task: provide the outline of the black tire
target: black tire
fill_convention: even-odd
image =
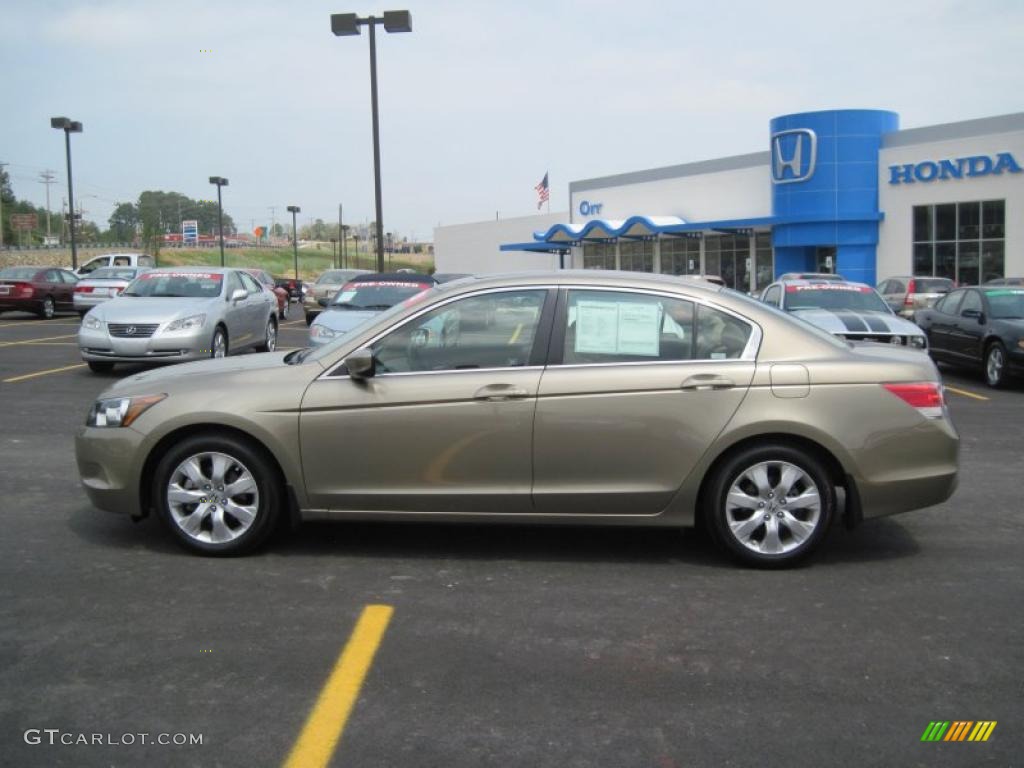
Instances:
[[[101,361],[88,361],[88,365],[91,371],[95,373],[108,373],[112,371],[114,367],[114,363]]]
[[[80,318],[84,319],[84,317],[88,314],[88,310],[84,310],[86,311],[79,311],[78,313],[80,317]]]
[[[265,332],[265,338],[263,343],[257,347],[257,350],[263,352],[271,352],[275,350],[277,341],[278,327],[274,315],[271,315],[268,320]],[[271,342],[271,328],[273,328],[273,338]]]
[[[312,325],[312,324],[315,319],[316,315],[311,314],[306,312],[305,316],[305,320],[307,327]]]
[[[1006,386],[1009,378],[1008,369],[1008,356],[1004,345],[999,341],[993,341],[986,347],[983,368],[985,379],[988,386],[998,389]]]
[[[283,321],[287,319],[288,313],[288,308],[290,302],[286,301],[279,311],[279,319]]]
[[[158,515],[179,543],[189,551],[209,556],[235,556],[250,553],[263,544],[276,528],[285,506],[280,475],[272,461],[260,447],[236,436],[201,433],[187,438],[175,444],[157,463],[153,479],[152,496]],[[255,514],[248,528],[229,541],[217,542],[201,540],[212,536],[215,505],[201,511],[200,504],[180,505],[173,513],[168,500],[168,489],[176,469],[188,458],[205,453],[223,454],[235,462],[234,467],[242,466],[252,475],[258,495]],[[198,529],[196,535],[191,535],[176,521],[190,519],[193,514],[202,514],[201,525],[209,527]],[[243,525],[224,507],[219,514],[226,525]],[[208,489],[212,496],[218,490],[205,485],[200,491]],[[212,465],[206,464],[203,471],[210,471]],[[239,476],[229,473],[228,478]]]
[[[218,325],[214,331],[211,341],[209,350],[211,358],[216,358],[219,345],[218,341],[218,337],[222,340],[224,352],[223,357],[227,357],[230,353],[229,341],[226,329],[222,326]]]
[[[44,298],[38,314],[39,317],[46,320],[53,319],[56,313],[56,309],[53,297],[52,296],[46,296]]]
[[[830,528],[836,505],[835,489],[825,469],[818,460],[804,450],[782,443],[761,443],[736,451],[717,467],[706,490],[702,512],[709,530],[718,544],[734,558],[747,565],[762,568],[789,567],[809,557],[818,547]],[[802,477],[793,482],[785,499],[774,492],[780,487],[785,465],[795,467]],[[809,491],[817,491],[818,504],[816,511],[801,507],[795,515],[789,505],[799,496],[802,504],[813,497]],[[751,480],[745,478],[749,471],[765,466],[765,487],[759,491]],[[750,501],[750,505],[727,503],[729,492],[736,485]],[[769,528],[777,532],[769,542]],[[781,551],[763,551],[763,549],[785,548]],[[792,495],[794,488],[800,493]]]

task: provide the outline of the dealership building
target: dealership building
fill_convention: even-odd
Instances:
[[[435,245],[438,271],[483,273],[559,266],[721,276],[729,286],[745,291],[758,291],[782,273],[796,271],[837,272],[849,279],[873,284],[894,275],[947,276],[964,285],[1024,273],[1024,113],[900,130],[897,113],[877,110],[832,110],[780,116],[769,121],[765,151],[570,182],[570,212],[436,228]]]

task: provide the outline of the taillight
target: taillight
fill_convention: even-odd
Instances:
[[[935,382],[917,382],[913,383],[889,383],[881,385],[888,391],[919,411],[923,416],[933,419],[942,418],[944,414],[944,398],[942,385]]]
[[[30,284],[24,283],[18,283],[14,285],[15,296],[18,298],[32,298],[34,295],[34,289]]]
[[[904,301],[904,306],[913,306],[913,301],[912,296],[915,292],[915,282],[912,278],[908,283],[907,294]]]
[[[93,293],[93,287],[89,286],[76,286],[74,289],[74,293]]]

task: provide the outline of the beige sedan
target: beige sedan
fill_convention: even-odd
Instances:
[[[136,375],[103,392],[76,439],[77,461],[85,490],[96,507],[140,517],[155,513],[186,548],[206,554],[242,554],[264,543],[282,518],[524,522],[683,527],[703,522],[726,551],[743,562],[766,567],[791,564],[813,553],[840,514],[848,524],[940,503],[954,493],[958,468],[958,437],[946,408],[937,370],[925,355],[889,345],[850,344],[732,291],[669,277],[619,272],[565,271],[465,280],[426,290],[323,348],[186,364]]]

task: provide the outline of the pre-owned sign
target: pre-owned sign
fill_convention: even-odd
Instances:
[[[893,185],[920,182],[927,183],[938,180],[961,179],[1008,173],[1021,173],[1022,169],[1010,152],[993,155],[981,155],[889,166],[890,177],[889,183]]]

